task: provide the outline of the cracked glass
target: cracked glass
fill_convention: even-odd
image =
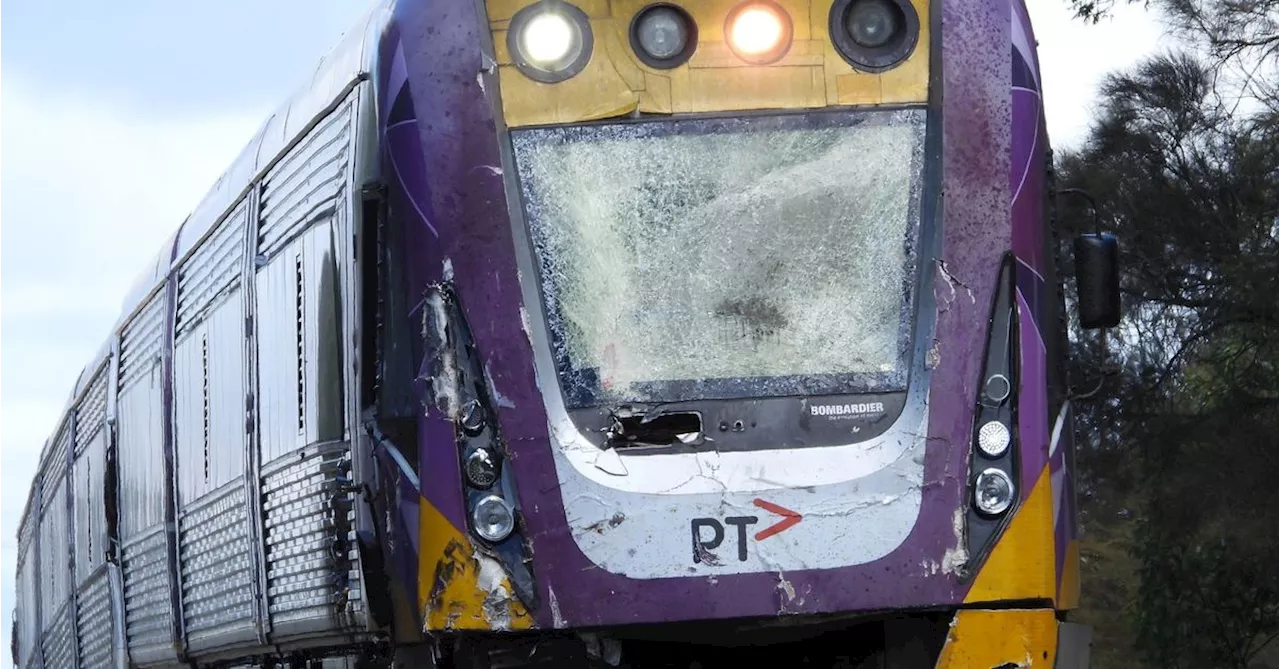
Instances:
[[[891,111],[748,118],[635,122],[513,131],[512,140],[527,222],[539,267],[541,291],[560,379],[570,408],[620,402],[650,402],[898,390],[905,387],[924,129],[924,110]]]

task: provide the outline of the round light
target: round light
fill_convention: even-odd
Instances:
[[[888,0],[863,0],[852,5],[846,19],[846,28],[855,42],[864,47],[877,48],[885,46],[902,27],[902,13]]]
[[[725,32],[731,50],[741,58],[754,64],[767,64],[779,60],[790,48],[793,28],[790,16],[779,6],[771,2],[761,1],[751,1],[739,6],[731,12],[726,22]]]
[[[585,14],[573,5],[557,0],[550,0],[527,6],[512,17],[508,30],[507,46],[518,69],[529,78],[546,83],[555,83],[572,77],[585,67],[591,56],[593,41],[589,23]]]
[[[680,8],[670,5],[653,5],[636,14],[631,26],[631,41],[633,49],[645,64],[658,69],[670,69],[686,62],[692,54],[696,39],[696,28],[691,18]]]
[[[1014,485],[1008,474],[997,468],[988,468],[979,474],[975,481],[974,496],[974,503],[979,512],[989,516],[997,516],[1008,510],[1014,501]]]
[[[910,0],[835,0],[830,11],[828,28],[833,45],[844,60],[857,69],[870,72],[884,71],[904,61],[913,51],[919,36],[919,18]]]
[[[532,63],[543,66],[552,65],[569,54],[574,42],[574,32],[570,21],[563,15],[549,11],[530,19],[521,34],[521,42],[524,54]]]
[[[465,456],[464,465],[464,471],[468,482],[473,486],[480,489],[486,489],[490,487],[497,481],[500,470],[499,459],[490,449],[483,447],[476,447]]]
[[[1008,378],[1001,374],[995,374],[986,380],[984,392],[988,399],[997,403],[1001,402],[1009,396],[1011,391],[1011,384]]]
[[[514,528],[514,517],[512,509],[502,497],[495,495],[488,495],[477,502],[473,510],[472,515],[474,530],[481,538],[491,542],[498,542],[509,536]]]
[[[979,450],[984,454],[990,457],[999,457],[1005,453],[1010,443],[1010,433],[1008,428],[1002,423],[998,421],[991,421],[982,425],[979,429],[977,443]]]

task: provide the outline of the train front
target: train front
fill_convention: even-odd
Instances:
[[[421,478],[418,587],[424,626],[431,631],[568,630],[605,660],[638,658],[639,641],[715,643],[700,661],[729,656],[729,646],[837,639],[845,657],[904,657],[952,666],[1052,666],[1057,645],[1061,542],[1054,539],[1058,500],[1049,481],[1044,366],[1026,371],[1021,330],[1034,326],[1015,275],[1026,261],[1016,257],[1011,208],[1010,48],[1020,17],[1007,3],[912,0],[705,0],[651,4],[648,0],[401,1],[386,52],[384,128],[414,223],[408,237],[424,359],[419,371],[425,409],[417,438]],[[495,648],[547,634],[498,634]],[[394,139],[409,120],[417,132]]]

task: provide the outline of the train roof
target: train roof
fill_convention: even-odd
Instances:
[[[63,429],[67,414],[88,388],[96,372],[110,353],[115,335],[149,297],[162,286],[169,272],[218,224],[261,174],[279,159],[310,127],[359,82],[375,71],[378,49],[394,0],[377,0],[369,10],[318,63],[310,79],[269,116],[250,141],[193,210],[169,236],[135,281],[123,301],[120,315],[109,336],[92,359],[82,368],[53,431],[55,436]],[[50,465],[48,459],[56,449],[51,438],[43,446],[35,476],[40,478]],[[33,481],[23,518],[30,514],[35,486]]]

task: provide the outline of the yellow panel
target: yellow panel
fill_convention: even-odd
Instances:
[[[699,42],[690,62],[670,70],[653,69],[641,62],[630,47],[630,24],[636,13],[654,0],[572,0],[590,17],[596,45],[587,68],[576,76],[556,84],[541,84],[527,79],[514,68],[505,44],[508,21],[515,12],[536,0],[488,0],[487,9],[496,47],[505,120],[510,127],[557,123],[571,123],[625,115],[637,109],[647,113],[677,113],[775,109],[797,109],[832,106],[919,103],[927,101],[929,57],[929,0],[911,0],[920,18],[920,34],[914,51],[904,63],[879,75],[855,70],[839,56],[828,36],[828,17],[833,0],[777,0],[793,17],[794,44],[779,62],[765,66],[748,65],[731,53],[723,39],[725,18],[740,0],[686,0],[675,2],[687,10],[698,26]]]
[[[491,558],[480,556],[467,537],[456,528],[425,499],[419,498],[419,606],[423,613],[426,631],[459,630],[527,629],[532,627],[532,618],[516,597],[509,581],[497,563]],[[494,578],[496,569],[502,574],[498,582],[482,587],[481,574],[485,570],[486,581]]]
[[[804,67],[773,68],[752,72],[752,76],[725,76],[718,70],[692,70],[690,74],[694,95],[692,102],[693,111],[698,112],[776,108],[822,107],[824,103],[820,77],[815,83],[814,68]]]
[[[1051,491],[1049,473],[1047,465],[1042,471],[1028,498],[1019,509],[983,565],[965,599],[965,603],[997,601],[1036,599],[1054,600],[1056,593],[1056,572]]]
[[[1077,608],[1079,604],[1080,590],[1080,547],[1079,540],[1072,539],[1067,544],[1057,603],[1057,608],[1061,610],[1068,610]]]
[[[937,664],[937,669],[989,669],[993,667],[1014,666],[1021,668],[1051,668],[1055,664],[1057,640],[1057,622],[1054,611],[1049,609],[1025,610],[986,610],[966,609],[957,612]]]

